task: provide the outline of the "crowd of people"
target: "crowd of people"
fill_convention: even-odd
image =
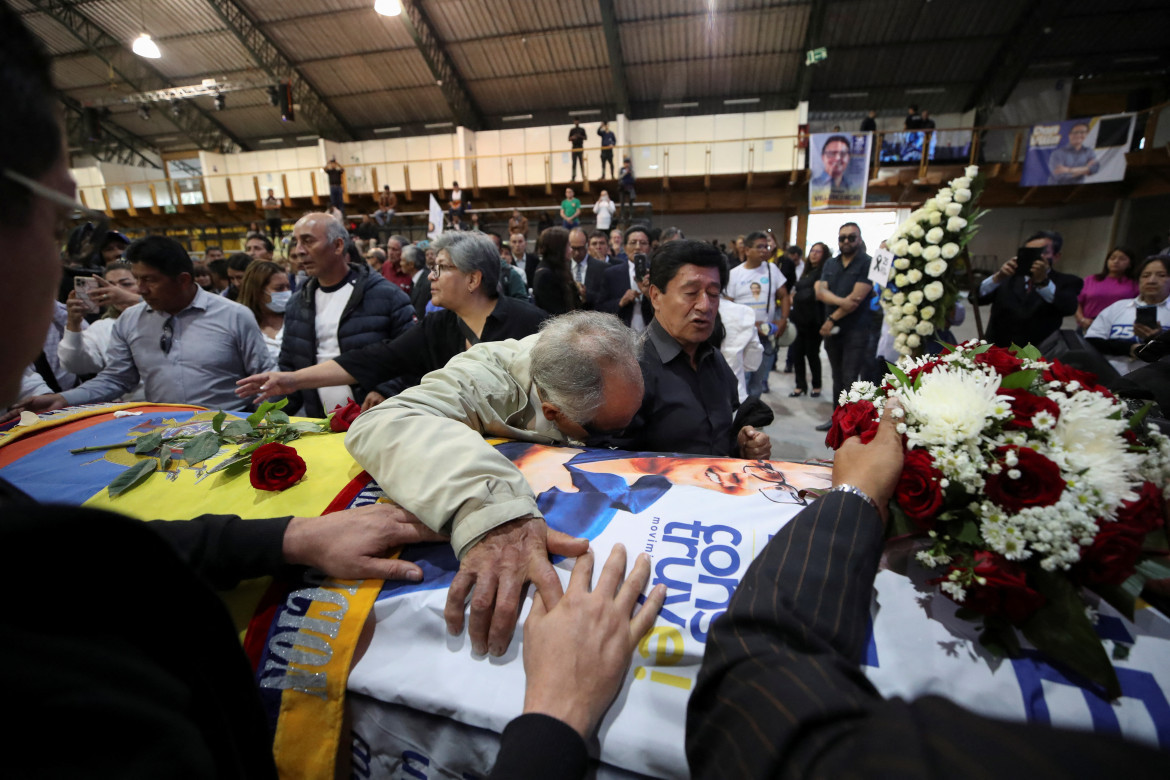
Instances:
[[[14,345],[0,357],[0,400],[19,413],[128,397],[239,410],[262,398],[288,396],[290,412],[319,417],[351,399],[367,406],[346,434],[345,447],[397,503],[314,516],[245,520],[227,514],[148,524],[84,507],[41,505],[0,479],[0,539],[13,582],[36,582],[45,608],[5,612],[0,678],[23,712],[5,733],[6,759],[13,775],[161,776],[179,773],[275,777],[271,746],[245,655],[212,588],[305,565],[340,579],[422,579],[418,565],[384,556],[400,544],[448,539],[460,561],[443,617],[451,633],[468,632],[474,653],[503,656],[512,640],[526,582],[537,590],[525,628],[526,704],[504,733],[492,778],[584,776],[587,744],[667,594],[658,584],[637,607],[650,576],[650,559],[640,555],[629,577],[620,545],[591,589],[593,558],[586,542],[548,529],[524,475],[483,437],[767,459],[772,448],[750,390],[765,387],[778,336],[803,322],[826,343],[836,392],[872,366],[877,341],[864,245],[857,224],[842,224],[835,256],[822,244],[783,252],[767,230],[746,234],[731,259],[711,243],[633,223],[620,232],[548,227],[528,254],[526,229],[503,238],[479,231],[445,233],[424,246],[395,235],[361,249],[336,214],[307,212],[293,226],[288,266],[274,259],[271,235],[248,236],[243,252],[196,265],[182,244],[161,235],[126,242],[99,224],[83,230],[87,275],[70,260],[73,284],[60,304],[62,218],[78,210],[46,55],[14,10],[0,6],[8,39],[0,54],[0,84],[11,105],[0,117],[0,233],[14,295],[0,318]],[[849,441],[836,452],[832,489],[769,541],[709,637],[706,658],[687,712],[687,753],[695,777],[835,774],[879,764],[916,775],[995,761],[1015,770],[1024,754],[1031,774],[1102,773],[1121,764],[1131,776],[1163,776],[1166,755],[1108,737],[997,723],[940,700],[885,702],[857,671],[888,505],[902,466],[902,442],[888,413],[872,442]],[[1058,312],[1077,310],[1080,280],[1055,271],[1060,236],[1042,234],[1027,243],[1041,252],[1023,276],[1012,259],[978,291],[991,303],[995,340],[1013,339],[1013,322],[1036,336]],[[1127,336],[1147,341],[1168,318],[1166,258],[1151,258],[1132,271],[1139,297],[1104,304],[1115,262],[1107,259],[1097,293],[1079,304],[1110,355]],[[99,599],[77,599],[76,583],[108,582],[111,571],[141,579],[133,622],[115,618]],[[554,571],[549,554],[578,558],[566,589]],[[82,725],[66,750],[49,724]],[[740,376],[722,352],[728,343],[743,344]],[[793,360],[812,360],[812,341],[794,341]]]

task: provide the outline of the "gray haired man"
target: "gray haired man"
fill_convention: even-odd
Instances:
[[[586,552],[587,542],[547,529],[529,484],[514,464],[482,439],[488,435],[546,444],[562,444],[625,428],[638,410],[644,391],[636,335],[613,315],[581,311],[547,320],[538,334],[523,339],[480,343],[428,375],[418,384],[359,416],[347,433],[346,448],[396,502],[432,529],[446,529],[462,565],[450,588],[445,613],[448,629],[453,635],[462,632],[466,599],[472,588],[469,633],[474,652],[502,655],[510,644],[525,583],[534,582],[548,608],[562,595],[561,583],[548,559],[549,553],[575,557]]]

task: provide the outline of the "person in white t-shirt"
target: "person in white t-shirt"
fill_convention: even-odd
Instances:
[[[1085,334],[1085,339],[1108,359],[1109,363],[1123,375],[1145,364],[1135,357],[1136,350],[1165,330],[1170,329],[1170,256],[1151,256],[1144,261],[1138,270],[1139,294],[1138,298],[1118,301],[1108,306],[1098,314]]]
[[[615,207],[606,190],[602,190],[596,203],[593,208],[596,221],[596,229],[605,231],[610,228],[615,211]]]
[[[106,284],[91,291],[90,296],[95,304],[107,306],[104,315],[86,328],[84,324],[84,316],[88,310],[86,302],[78,298],[75,292],[71,292],[66,305],[68,310],[65,329],[56,350],[62,369],[74,374],[97,374],[106,366],[108,349],[114,324],[123,310],[141,301],[136,282],[128,262],[116,261],[107,266],[103,275]],[[125,401],[140,401],[146,399],[141,379],[137,386],[118,400]]]
[[[785,286],[785,277],[779,268],[767,261],[770,243],[768,235],[761,231],[754,231],[745,238],[745,262],[731,269],[725,296],[733,301],[751,307],[755,313],[757,326],[773,323],[775,335],[781,335],[788,326],[788,310],[789,302]],[[767,391],[767,378],[775,362],[776,352],[772,335],[761,332],[760,338],[764,352],[759,368],[747,377],[747,391],[749,395],[759,395]]]

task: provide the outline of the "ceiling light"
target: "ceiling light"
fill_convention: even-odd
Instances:
[[[447,122],[442,122],[426,124],[424,126],[425,129],[434,129],[453,126],[454,123],[450,121],[445,121]]]
[[[683,102],[679,103],[670,103],[662,105],[664,109],[669,109],[690,108],[699,106],[699,102]]]
[[[385,134],[389,133],[398,132],[401,130],[401,126],[395,126],[393,127],[387,127],[377,128],[373,129],[373,133],[378,134]]]
[[[727,99],[723,101],[724,105],[736,105],[755,104],[760,102],[760,98],[756,97],[752,98]]]
[[[862,98],[867,97],[869,93],[866,91],[858,91],[856,92],[848,92],[832,93],[829,95],[830,99]]]
[[[143,33],[133,41],[132,51],[139,56],[152,59],[156,59],[161,57],[161,52],[149,34]]]
[[[284,139],[280,138],[270,138],[266,139],[262,139],[258,141],[258,144],[277,144],[282,143]]]
[[[529,120],[533,118],[533,114],[522,114],[516,115],[506,116],[502,117],[502,121],[508,122],[509,121],[518,121]]]
[[[385,16],[397,16],[401,14],[402,10],[402,6],[400,0],[376,0],[374,4],[374,10],[379,14]]]
[[[585,109],[583,110],[579,110],[569,111],[567,115],[574,116],[581,116],[599,114],[601,113],[601,109]]]

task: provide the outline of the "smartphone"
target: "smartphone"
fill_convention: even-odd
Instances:
[[[1141,325],[1150,328],[1157,328],[1159,325],[1156,314],[1157,306],[1140,306],[1136,308],[1135,324]]]
[[[1030,276],[1032,267],[1035,261],[1042,259],[1044,247],[1020,247],[1017,252],[1017,267],[1014,275],[1023,277]]]
[[[649,271],[648,257],[642,253],[636,253],[633,257],[635,274],[635,278],[640,281],[645,278]]]
[[[98,280],[92,276],[79,276],[74,278],[74,287],[77,297],[83,301],[86,305],[86,311],[92,313],[96,313],[100,311],[100,307],[94,302],[90,294],[91,291],[96,290],[99,286]]]

